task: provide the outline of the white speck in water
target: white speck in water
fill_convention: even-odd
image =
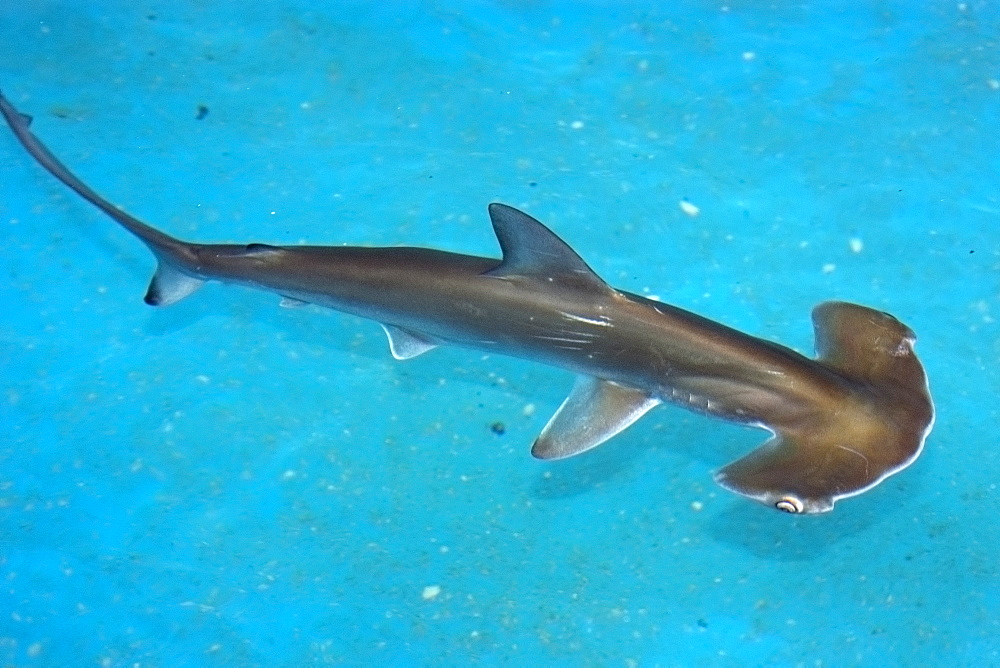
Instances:
[[[752,51],[744,51],[742,55],[743,60],[748,62],[754,60],[756,57],[756,53]]]
[[[583,129],[584,125],[583,121],[578,120],[571,122],[570,126],[572,129],[577,130]]]
[[[534,403],[529,403],[524,406],[522,410],[522,414],[526,417],[530,417],[534,415],[536,411],[536,407]]]
[[[703,508],[703,503],[699,501],[693,501],[690,505],[690,506],[692,510],[697,512],[702,510]]]
[[[287,470],[282,474],[282,478],[285,480],[289,480],[296,477],[297,473],[293,470]]]
[[[832,263],[827,263],[822,266],[822,273],[829,274],[833,273],[836,269],[836,265]]]
[[[437,585],[430,585],[424,587],[422,593],[422,598],[429,601],[435,599],[441,592],[441,587]]]
[[[700,213],[700,208],[687,200],[682,200],[679,202],[679,206],[682,212],[691,217],[697,217]]]
[[[849,241],[849,247],[852,252],[856,254],[861,252],[863,249],[863,241],[859,238],[851,238]]]

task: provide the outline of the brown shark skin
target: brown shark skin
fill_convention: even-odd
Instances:
[[[853,304],[828,302],[814,309],[818,359],[813,361],[783,346],[745,334],[682,309],[610,288],[594,275],[576,254],[538,221],[503,204],[490,204],[490,215],[505,255],[499,260],[418,248],[383,248],[199,244],[177,240],[116,208],[72,175],[29,130],[29,121],[0,94],[0,110],[22,144],[42,166],[145,243],[160,262],[145,301],[154,305],[173,303],[194,291],[205,280],[217,280],[270,291],[294,300],[316,304],[377,321],[394,329],[398,341],[427,345],[451,344],[538,361],[571,370],[597,383],[577,394],[593,404],[573,407],[572,394],[563,424],[555,417],[532,448],[537,457],[557,458],[582,452],[621,431],[656,403],[668,402],[725,419],[766,428],[775,436],[755,451],[718,471],[716,481],[726,488],[789,513],[821,513],[831,510],[837,500],[861,493],[916,460],[933,423],[933,408],[924,371],[913,350],[915,334],[891,315]]]

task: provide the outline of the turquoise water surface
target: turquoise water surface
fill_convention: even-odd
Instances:
[[[57,155],[100,193],[171,234],[194,241],[424,246],[494,257],[499,253],[485,209],[494,200],[522,208],[554,228],[609,284],[660,299],[812,354],[811,307],[839,298],[890,311],[916,331],[939,414],[923,455],[912,467],[822,517],[789,517],[717,488],[710,474],[763,442],[767,434],[663,406],[603,447],[572,460],[532,460],[529,446],[571,388],[569,371],[447,347],[403,363],[391,358],[379,325],[315,307],[281,310],[274,295],[215,284],[171,308],[151,309],[140,301],[155,263],[143,246],[36,166],[3,126],[0,135],[0,663],[15,666],[511,665],[516,666],[1000,666],[1000,454],[996,434],[1000,352],[1000,6],[988,2],[624,3],[514,2],[403,3],[193,0],[164,3],[29,0],[0,6],[0,87]]]

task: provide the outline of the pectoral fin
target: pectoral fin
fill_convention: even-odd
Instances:
[[[532,455],[541,459],[559,459],[579,454],[597,446],[624,430],[660,402],[645,392],[593,377],[580,376],[568,397],[546,426],[532,447]]]

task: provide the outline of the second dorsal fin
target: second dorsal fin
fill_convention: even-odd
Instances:
[[[502,264],[486,273],[491,276],[504,277],[520,276],[550,281],[570,282],[578,286],[590,288],[604,292],[612,290],[584,261],[573,249],[538,220],[512,207],[498,203],[491,203],[489,207],[489,214],[503,253]]]

